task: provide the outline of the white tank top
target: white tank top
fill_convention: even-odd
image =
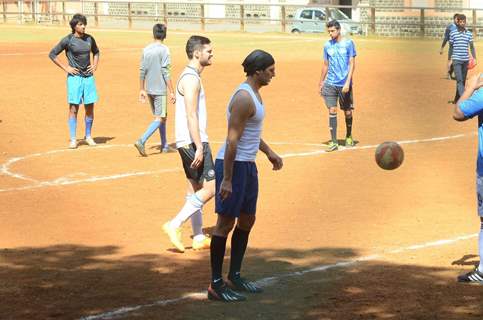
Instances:
[[[250,85],[246,83],[242,83],[237,89],[231,98],[227,110],[227,120],[230,116],[230,106],[234,96],[238,91],[243,90],[247,91],[252,98],[256,109],[254,115],[247,120],[244,131],[243,132],[238,143],[235,161],[255,161],[257,152],[258,152],[259,148],[262,130],[263,120],[265,116],[264,106],[258,99]],[[224,157],[226,146],[226,141],[221,148],[217,155],[217,159],[224,159]]]
[[[201,142],[208,142],[208,137],[206,132],[207,124],[206,99],[200,76],[195,70],[187,66],[180,75],[176,88],[176,100],[175,123],[175,129],[176,147],[178,148],[193,143],[193,141],[188,128],[188,122],[184,97],[179,91],[178,85],[182,78],[186,76],[195,76],[200,82],[200,86],[201,86],[198,100],[197,109]]]

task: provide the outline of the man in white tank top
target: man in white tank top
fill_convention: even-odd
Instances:
[[[218,215],[216,227],[213,232],[210,249],[211,259],[212,280],[208,289],[208,299],[228,302],[235,301],[242,301],[247,298],[238,292],[261,293],[261,288],[241,277],[240,272],[243,259],[248,242],[248,237],[255,220],[256,205],[258,196],[258,174],[255,162],[256,155],[258,150],[263,151],[273,166],[273,170],[280,170],[283,165],[282,159],[265,143],[261,137],[262,126],[265,112],[259,89],[264,86],[268,85],[275,74],[275,61],[269,53],[261,50],[255,50],[247,56],[242,64],[247,77],[246,81],[238,87],[228,105],[228,134],[225,142],[217,156],[215,164],[216,186],[215,210]],[[226,283],[222,277],[222,268],[228,235],[235,225],[237,221],[231,240],[231,252],[230,267]]]
[[[180,75],[176,88],[176,107],[175,122],[176,144],[188,182],[188,190],[184,206],[174,218],[163,225],[163,230],[169,237],[171,242],[179,251],[184,252],[185,248],[181,239],[181,224],[191,217],[193,232],[192,249],[197,250],[210,248],[210,239],[202,233],[202,206],[214,196],[215,184],[214,165],[206,131],[207,120],[205,95],[200,76],[204,68],[212,64],[212,49],[209,38],[199,36],[191,36],[186,45],[186,51],[189,61],[187,66]]]

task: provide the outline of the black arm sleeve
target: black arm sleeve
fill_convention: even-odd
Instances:
[[[100,54],[100,51],[94,38],[91,35],[91,51],[93,54],[95,56]]]
[[[51,51],[50,50],[49,57],[52,61],[53,60],[63,51],[67,48],[68,42],[69,42],[68,37],[64,37]]]

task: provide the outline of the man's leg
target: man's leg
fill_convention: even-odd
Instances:
[[[212,237],[210,249],[210,258],[212,277],[210,285],[208,289],[208,298],[211,300],[218,300],[226,302],[233,302],[242,301],[246,299],[244,296],[237,293],[229,288],[223,281],[222,274],[223,263],[226,247],[226,243],[229,232],[232,230],[235,223],[236,218],[231,216],[218,214],[217,222]]]
[[[169,151],[169,147],[167,142],[166,129],[167,118],[166,117],[162,117],[161,120],[159,128],[160,135],[161,141],[161,150],[163,153],[167,153]]]
[[[86,104],[85,107],[85,139],[86,143],[90,146],[95,146],[96,144],[91,135],[94,117],[94,104],[92,103],[90,104]]]
[[[140,155],[146,157],[147,155],[145,151],[145,144],[147,140],[151,137],[154,132],[160,128],[162,115],[161,117],[162,108],[161,101],[157,98],[161,96],[152,95],[148,94],[148,98],[153,115],[154,115],[154,119],[149,125],[143,134],[134,144]]]
[[[77,117],[79,106],[78,104],[70,104],[69,106],[68,127],[69,125],[70,141],[69,148],[73,149],[77,148],[76,134],[77,124]]]
[[[338,150],[337,133],[337,101],[338,97],[337,88],[328,84],[324,84],[324,86],[321,93],[324,99],[326,105],[329,111],[329,128],[331,139],[328,146],[327,150],[328,152]]]
[[[472,271],[468,273],[458,276],[457,279],[460,282],[472,283],[476,283],[483,284],[483,177],[477,175],[477,202],[478,214],[480,217],[480,222],[479,243],[478,241],[479,247],[479,259],[480,257],[479,265]]]
[[[343,93],[341,89],[339,99],[341,107],[344,110],[346,129],[345,147],[350,147],[354,146],[354,142],[352,138],[353,110],[353,98],[352,86],[351,86],[348,93]]]
[[[453,61],[454,69],[456,80],[456,91],[454,101],[454,103],[458,103],[457,102],[464,91],[464,87],[465,79],[463,79],[463,62],[461,61]]]

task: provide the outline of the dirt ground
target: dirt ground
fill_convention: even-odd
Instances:
[[[244,79],[240,63],[251,50],[259,47],[272,53],[276,60],[276,78],[261,91],[267,110],[263,137],[284,159],[283,171],[274,172],[262,153],[257,160],[261,188],[257,215],[242,273],[265,286],[264,294],[250,296],[245,304],[208,303],[204,294],[210,278],[209,251],[176,253],[161,230],[162,223],[173,217],[183,204],[186,184],[177,153],[159,154],[159,135],[151,137],[148,158],[140,157],[132,145],[152,119],[147,106],[137,102],[139,56],[143,46],[150,41],[149,32],[118,32],[90,29],[102,52],[96,79],[101,101],[97,104],[93,135],[100,146],[67,150],[68,138],[65,76],[46,56],[68,29],[0,26],[0,169],[0,319],[366,319],[483,319],[482,287],[455,283],[456,276],[471,269],[478,260],[477,235],[479,228],[475,198],[476,120],[458,123],[451,119],[453,105],[446,103],[454,97],[455,83],[444,78],[445,56],[438,55],[439,41],[355,38],[358,53],[354,85],[355,103],[354,128],[355,148],[326,154],[321,143],[329,138],[327,112],[317,91],[321,62],[321,48],[326,36],[306,36],[210,33],[215,52],[214,64],[202,73],[207,98],[209,118],[208,131],[215,153],[226,133],[225,108],[233,89]],[[406,161],[395,171],[380,170],[373,159],[376,145],[389,140],[402,142]],[[186,62],[183,45],[190,34],[171,32],[167,41],[173,55],[173,74],[175,79]],[[204,207],[204,224],[208,233],[216,220],[212,201]],[[169,106],[168,135],[172,143],[174,132],[174,106]],[[188,221],[183,228],[183,240],[189,247],[191,227]],[[339,138],[345,134],[344,118],[339,114]],[[79,121],[78,138],[83,137],[84,121]],[[225,271],[229,260],[228,242]]]

